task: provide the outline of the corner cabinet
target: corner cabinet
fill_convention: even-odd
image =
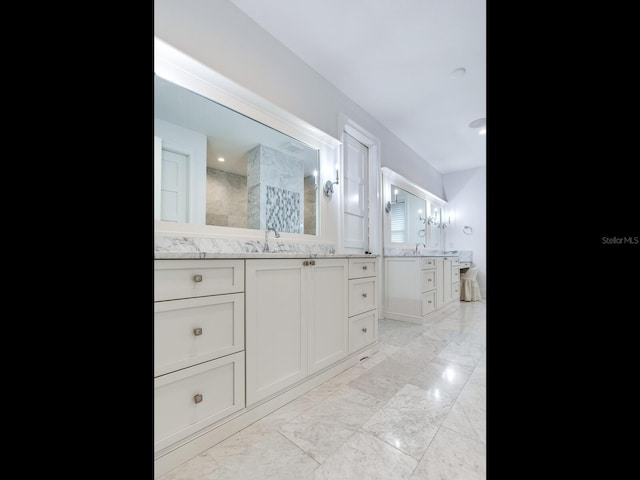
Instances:
[[[459,298],[459,266],[458,257],[385,257],[385,289],[384,316],[387,318],[421,324],[428,320],[436,312]]]

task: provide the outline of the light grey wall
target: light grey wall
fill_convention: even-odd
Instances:
[[[247,228],[247,177],[233,174],[216,169],[211,168],[207,168],[207,182],[206,221],[207,225],[227,226],[241,228]]]
[[[375,119],[342,93],[227,0],[154,0],[154,32],[156,36],[218,72],[323,131],[339,139],[338,114],[342,113],[381,140],[381,166],[387,166],[433,194],[446,199],[441,174]],[[331,34],[331,25],[327,25],[327,35]]]
[[[445,249],[450,250],[473,250],[473,265],[479,267],[477,278],[483,297],[486,297],[486,167],[480,167],[443,175],[444,188],[448,199],[445,216],[451,214],[452,223],[445,231]],[[464,226],[472,226],[473,232],[470,236],[463,233]]]

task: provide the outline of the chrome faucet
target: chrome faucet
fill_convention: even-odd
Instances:
[[[426,248],[426,245],[424,243],[418,242],[417,244],[416,242],[415,253],[416,254],[420,253],[419,252],[419,246],[421,245]]]
[[[268,235],[270,231],[273,231],[275,235],[275,238],[280,238],[280,233],[273,227],[268,227],[265,231],[265,239],[263,249],[263,253],[270,252],[268,241]]]

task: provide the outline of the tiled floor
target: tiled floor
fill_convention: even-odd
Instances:
[[[162,480],[272,479],[277,480],[359,480],[380,479],[477,480],[486,478],[486,367],[485,346],[486,305],[484,300],[480,302],[463,302],[445,317],[428,325],[417,325],[385,319],[379,321],[379,352],[321,385],[163,476]]]

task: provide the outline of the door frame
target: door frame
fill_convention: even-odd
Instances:
[[[382,255],[381,201],[380,196],[382,179],[380,169],[380,141],[377,137],[345,115],[339,112],[338,124],[342,146],[340,156],[340,170],[344,172],[344,155],[345,133],[353,137],[368,148],[368,205],[369,251],[375,254]],[[337,251],[343,253],[344,243],[343,235],[344,221],[344,203],[343,186],[341,190],[339,210],[338,240]]]

